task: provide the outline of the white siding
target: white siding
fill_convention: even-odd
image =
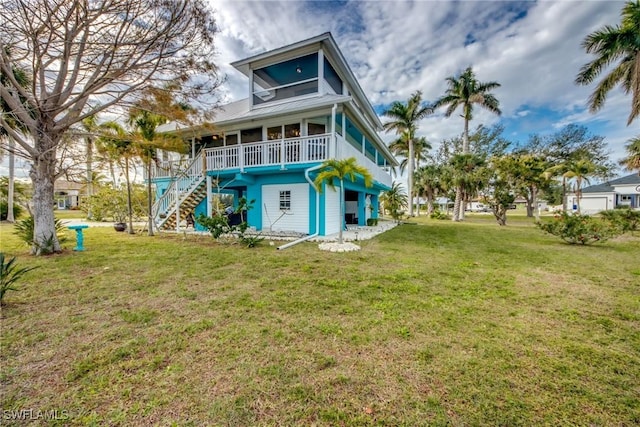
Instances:
[[[337,186],[335,191],[328,187],[326,187],[324,192],[325,200],[325,210],[324,214],[325,222],[325,235],[333,234],[339,232],[340,224],[341,223],[340,219],[339,190]]]
[[[266,185],[262,186],[262,230],[267,231],[271,230],[276,231],[293,231],[303,233],[309,233],[309,185],[304,183],[288,184]],[[280,208],[280,191],[291,191],[291,209],[284,215]]]

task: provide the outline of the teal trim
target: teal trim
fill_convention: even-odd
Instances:
[[[372,218],[379,218],[379,210],[378,212],[379,204],[379,196],[377,195],[371,194],[371,205],[373,208],[371,215]]]
[[[262,230],[262,183],[254,183],[247,186],[246,189],[245,196],[248,202],[254,200],[253,208],[247,211],[247,223],[251,226],[255,227],[258,231]]]
[[[358,225],[361,226],[366,225],[365,217],[366,211],[366,200],[365,202],[366,193],[362,192],[358,192]]]
[[[194,210],[194,217],[197,218],[201,215],[207,216],[207,198],[205,197],[196,207]],[[207,231],[204,227],[196,222],[195,226],[195,230],[198,231]]]
[[[326,198],[327,186],[323,183],[322,192],[320,198],[320,226],[319,235],[326,236]]]
[[[309,234],[313,234],[317,232],[316,229],[316,211],[317,213],[316,204],[316,191],[310,184],[309,187],[309,225],[308,230],[309,228]]]

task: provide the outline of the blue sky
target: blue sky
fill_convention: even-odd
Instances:
[[[219,28],[217,61],[227,78],[222,95],[225,102],[247,97],[247,79],[228,65],[232,61],[331,31],[364,90],[378,112],[395,100],[405,101],[415,90],[421,90],[426,101],[434,101],[446,90],[445,78],[459,73],[471,65],[481,81],[498,81],[502,86],[494,92],[501,104],[502,118],[477,109],[471,127],[501,123],[505,126],[505,136],[515,142],[525,142],[531,133],[550,134],[571,123],[587,126],[592,133],[606,137],[614,161],[623,156],[625,141],[639,133],[640,120],[627,128],[626,121],[632,99],[617,88],[611,93],[603,110],[596,114],[589,113],[586,106],[587,99],[594,87],[575,86],[574,80],[581,66],[591,59],[579,45],[587,34],[606,24],[618,24],[623,1],[418,1],[329,1],[313,2],[291,1],[240,1],[210,0],[216,10]],[[464,125],[460,117],[445,118],[442,110],[420,122],[419,136],[425,136],[436,146],[440,140],[460,134]],[[387,141],[394,135],[382,135]]]
[[[640,134],[640,119],[630,126],[625,126],[632,99],[617,88],[612,91],[603,110],[593,115],[586,108],[587,99],[594,87],[575,86],[574,80],[581,66],[591,59],[580,46],[585,35],[607,24],[618,24],[623,2],[612,0],[590,1],[417,1],[265,1],[209,0],[215,11],[219,32],[216,39],[218,55],[214,60],[227,80],[218,94],[224,103],[248,97],[248,79],[228,64],[234,61],[331,31],[362,87],[377,111],[396,100],[405,101],[415,90],[421,90],[425,100],[432,101],[443,95],[446,88],[445,78],[459,73],[471,65],[481,81],[496,81],[503,85],[494,92],[501,104],[502,118],[481,110],[476,111],[471,126],[504,124],[506,137],[516,143],[526,141],[531,133],[550,134],[571,123],[587,126],[593,134],[604,136],[610,148],[612,160],[616,160],[624,156],[624,145],[629,138]],[[443,139],[459,135],[463,128],[462,120],[457,114],[448,119],[439,111],[421,122],[418,135],[427,137],[434,147]],[[26,176],[29,167],[19,163],[18,174]],[[388,142],[394,135],[382,135]]]

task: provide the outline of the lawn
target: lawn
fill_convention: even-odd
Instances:
[[[540,232],[525,217],[510,219],[511,225],[499,229],[489,216],[477,215],[462,223],[416,219],[414,225],[403,225],[362,244],[361,252],[340,254],[319,251],[315,243],[304,243],[280,252],[266,242],[256,249],[217,245],[205,236],[166,235],[153,237],[115,233],[111,228],[89,228],[85,234],[86,251],[33,259],[11,233],[10,225],[0,225],[2,251],[19,257],[20,264],[40,266],[25,276],[21,291],[8,294],[2,313],[1,355],[0,364],[4,425],[22,425],[9,419],[12,410],[57,411],[59,425],[185,425],[202,426],[305,425],[338,426],[385,425],[502,425],[506,426],[559,425],[631,426],[640,423],[640,236],[625,236],[596,247],[572,247]]]

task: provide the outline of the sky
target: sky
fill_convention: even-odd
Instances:
[[[604,136],[609,146],[613,161],[623,157],[625,141],[640,134],[640,118],[629,127],[626,122],[631,106],[631,98],[618,87],[611,92],[603,109],[594,115],[587,110],[587,99],[596,86],[578,86],[573,82],[581,66],[593,59],[580,45],[587,34],[606,25],[618,25],[623,2],[611,0],[597,1],[353,1],[210,1],[216,12],[218,28],[216,62],[227,79],[220,92],[226,102],[248,97],[248,79],[228,63],[330,31],[375,110],[380,113],[394,101],[406,101],[413,92],[420,89],[426,102],[432,102],[442,96],[447,88],[446,79],[471,66],[481,82],[496,81],[502,85],[493,91],[499,102],[503,115],[499,117],[476,107],[471,127],[501,123],[505,128],[504,136],[515,143],[525,143],[531,134],[551,134],[572,123],[586,126],[592,134]],[[441,140],[460,135],[464,127],[458,111],[450,118],[444,117],[444,108],[419,123],[418,135],[426,137],[435,147]],[[383,139],[390,142],[394,135],[383,135]]]
[[[618,25],[623,2],[612,0],[590,1],[388,1],[265,1],[209,0],[215,12],[219,32],[216,37],[217,55],[214,59],[226,81],[218,94],[224,103],[248,97],[248,79],[228,64],[235,61],[327,32],[331,32],[372,105],[380,113],[394,101],[406,101],[413,92],[420,89],[426,102],[431,102],[443,95],[447,87],[445,79],[471,66],[481,82],[496,81],[502,85],[493,91],[500,103],[503,116],[499,117],[476,107],[471,127],[501,123],[505,126],[504,136],[515,143],[525,143],[532,133],[551,134],[572,123],[586,126],[592,134],[604,136],[614,161],[624,156],[624,143],[640,133],[640,118],[629,127],[626,123],[632,99],[617,87],[610,94],[603,109],[594,115],[587,110],[587,99],[596,86],[576,86],[574,80],[581,66],[593,59],[580,45],[587,34],[606,25]],[[462,134],[463,123],[457,111],[451,118],[444,117],[444,108],[419,123],[418,136],[425,136],[435,147],[441,140]],[[17,174],[25,176],[28,168],[19,162]],[[382,134],[384,141],[391,141],[395,136]],[[0,173],[6,174],[6,159]]]

